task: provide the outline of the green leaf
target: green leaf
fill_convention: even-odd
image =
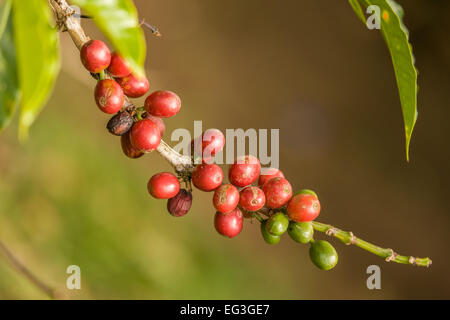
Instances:
[[[115,48],[129,63],[136,74],[144,74],[143,66],[145,61],[146,53],[146,44],[143,31],[139,25],[137,10],[131,0],[72,0],[73,3],[81,7],[88,15],[92,16],[97,25],[112,43]]]
[[[11,0],[6,0],[1,4],[0,11],[0,130],[8,125],[18,104],[20,93],[18,87],[16,68],[15,52],[13,40],[13,32],[11,14]]]
[[[363,11],[361,6],[359,2],[359,0],[348,0],[351,6],[356,14],[365,25],[366,23],[366,19]]]
[[[409,42],[409,33],[402,21],[403,13],[403,9],[394,0],[360,0],[367,7],[371,5],[379,5],[381,17],[380,22],[381,31],[390,52],[393,64],[398,87],[404,121],[406,141],[406,157],[409,162],[409,147],[413,131],[417,118],[417,94],[418,90],[417,81],[417,71],[414,65],[414,58],[411,45]]]
[[[51,92],[60,68],[60,62],[58,46],[58,31],[51,26],[52,21],[50,9],[46,0],[13,0],[13,23],[19,84],[21,92],[21,109],[19,123],[19,136],[22,140],[27,137],[29,128],[47,101]]]

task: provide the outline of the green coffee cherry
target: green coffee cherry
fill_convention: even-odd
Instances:
[[[323,240],[319,240],[311,243],[311,246],[309,252],[311,261],[321,270],[329,270],[333,268],[337,264],[338,260],[338,255],[334,247],[328,242]]]
[[[289,236],[295,241],[300,243],[305,244],[309,243],[313,238],[314,230],[311,222],[305,222],[299,223],[292,221],[289,223],[288,232]]]
[[[293,196],[301,194],[309,194],[315,196],[317,199],[318,197],[318,196],[314,191],[307,189],[303,189],[299,191],[298,191],[293,194]]]
[[[266,225],[266,230],[271,234],[276,236],[280,236],[284,233],[285,233],[289,225],[289,220],[286,216],[286,215],[281,212],[278,212],[273,215],[267,220]]]
[[[265,242],[272,245],[275,244],[277,244],[281,239],[281,237],[280,236],[276,236],[271,234],[267,231],[266,226],[267,220],[261,223],[261,233]]]

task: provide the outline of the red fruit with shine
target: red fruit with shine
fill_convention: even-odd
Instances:
[[[175,93],[168,91],[156,91],[147,97],[145,101],[145,108],[147,112],[154,116],[165,118],[171,117],[175,115],[180,111],[181,105],[181,101],[179,97]]]
[[[131,74],[131,69],[129,65],[125,59],[116,52],[114,52],[111,56],[111,61],[108,68],[109,73],[114,77],[122,78],[127,76]]]
[[[156,124],[159,129],[161,137],[164,135],[166,128],[163,120],[160,118],[149,115],[147,115],[145,119],[146,119],[150,120]]]
[[[280,208],[288,203],[292,196],[292,188],[289,182],[285,178],[277,177],[278,178],[273,178],[267,182],[261,187],[264,192],[266,197],[266,206],[273,209]]]
[[[180,184],[176,176],[171,173],[167,172],[162,172],[164,173],[159,173],[152,176],[147,185],[148,191],[154,198],[159,199],[168,199],[172,198],[176,196],[180,190]]]
[[[213,198],[213,204],[217,211],[224,213],[230,212],[236,208],[239,202],[239,192],[236,187],[230,184],[224,184],[215,190]]]
[[[83,64],[87,70],[93,73],[98,73],[104,70],[109,66],[111,59],[111,54],[109,49],[107,45],[103,42],[99,40],[90,40],[84,44],[80,51],[80,57]]]
[[[160,131],[158,127],[154,122],[150,120],[145,119],[139,121],[135,123],[130,132],[130,138],[132,146],[136,149],[143,152],[150,152],[155,150],[159,146],[161,139]]]
[[[292,197],[288,204],[287,209],[288,215],[290,219],[296,222],[308,222],[313,220],[317,218],[320,213],[321,207],[320,203],[318,199],[315,195],[311,194],[299,194]]]
[[[95,88],[95,99],[96,103],[100,110],[108,114],[114,114],[118,112],[122,108],[124,101],[124,96],[123,91],[117,82],[113,80],[107,79],[98,81],[98,82]]]
[[[214,224],[217,231],[220,234],[227,237],[232,238],[238,235],[241,231],[243,227],[243,217],[242,213],[239,208],[235,208],[233,211],[226,213],[216,212],[214,220]]]
[[[116,80],[123,89],[125,95],[132,98],[136,98],[140,97],[144,95],[148,92],[150,86],[146,76],[138,77],[132,74],[131,74],[127,76],[120,78],[116,78]]]
[[[132,159],[136,159],[139,158],[144,155],[144,153],[134,148],[132,144],[131,145],[130,135],[130,131],[128,131],[128,132],[121,136],[121,144],[123,152],[126,156]]]
[[[251,186],[252,187],[247,187],[240,192],[240,199],[239,203],[242,208],[247,211],[257,211],[261,209],[265,204],[266,199],[264,193],[261,189],[257,187]]]
[[[196,156],[202,157],[202,161],[208,163],[212,160],[213,156],[218,153],[221,152],[225,144],[225,137],[221,131],[217,129],[208,129],[200,136],[194,139],[191,143],[191,148]],[[198,144],[198,148],[202,150],[195,150],[196,144]]]
[[[270,168],[263,170],[263,171],[259,177],[258,184],[260,187],[264,185],[265,183],[273,178],[280,177],[284,178],[284,174],[278,169],[274,168]]]
[[[192,181],[195,187],[203,191],[212,191],[219,187],[222,183],[223,179],[223,173],[221,169],[218,165],[214,164],[200,164],[195,167],[192,174]]]
[[[251,184],[257,180],[261,170],[261,166],[259,160],[255,157],[251,155],[248,155],[243,157],[239,157],[234,164],[230,166],[229,173],[229,179],[232,184],[238,187],[243,187],[247,186]]]

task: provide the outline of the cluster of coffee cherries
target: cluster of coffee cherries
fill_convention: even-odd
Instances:
[[[138,158],[157,149],[161,141],[161,138],[165,131],[165,124],[161,118],[169,118],[178,113],[181,107],[181,100],[175,93],[168,91],[155,91],[146,98],[144,107],[140,108],[130,107],[124,109],[125,97],[136,98],[144,96],[149,90],[149,83],[147,77],[134,74],[126,60],[117,53],[111,53],[107,45],[99,40],[90,40],[84,44],[80,51],[81,60],[86,69],[98,79],[94,94],[95,100],[99,109],[105,113],[114,115],[109,121],[107,125],[108,130],[113,134],[121,137],[121,146],[125,155],[134,159]]]
[[[321,206],[316,193],[306,189],[293,193],[291,185],[280,170],[273,168],[262,170],[260,162],[256,157],[249,155],[240,157],[229,167],[228,178],[230,183],[224,183],[224,175],[221,167],[214,163],[214,156],[224,148],[225,138],[221,131],[214,129],[209,129],[191,142],[192,161],[197,165],[192,169],[174,174],[167,172],[157,173],[150,178],[147,185],[149,194],[157,199],[167,199],[167,209],[172,216],[181,217],[188,213],[192,204],[192,191],[191,182],[197,189],[207,192],[213,192],[212,202],[215,209],[214,226],[218,233],[226,237],[233,238],[243,230],[244,219],[255,219],[261,223],[261,233],[265,242],[272,245],[279,243],[282,235],[286,233],[295,241],[304,244],[310,244],[310,258],[317,267],[323,270],[330,270],[337,264],[338,256],[333,246],[327,241],[313,239],[314,231],[312,221],[319,215]],[[98,80],[95,90],[95,100],[100,110],[108,114],[114,114],[107,124],[108,130],[113,134],[121,137],[122,150],[129,158],[137,158],[158,148],[165,130],[165,126],[162,118],[172,117],[180,111],[182,101],[175,93],[168,91],[155,91],[146,98],[144,108],[124,108],[125,97],[136,98],[145,95],[149,89],[149,82],[145,77],[133,74],[127,62],[117,53],[112,54],[106,44],[98,40],[90,40],[82,48],[80,53],[83,64]],[[180,188],[183,181],[186,185],[186,189]]]
[[[205,157],[201,156],[201,163],[195,166],[192,172],[191,181],[197,189],[207,192],[213,192],[212,203],[216,210],[214,221],[215,228],[218,233],[229,238],[235,237],[242,231],[245,219],[256,219],[261,223],[260,230],[263,238],[266,243],[273,245],[280,242],[282,235],[286,233],[295,241],[304,244],[310,244],[310,258],[317,267],[323,270],[330,270],[337,264],[338,258],[337,252],[329,242],[322,240],[315,241],[313,237],[314,231],[312,222],[319,215],[321,207],[317,195],[314,191],[305,189],[293,193],[291,185],[279,169],[272,168],[266,169],[262,173],[260,161],[256,157],[249,155],[237,158],[234,164],[229,167],[228,176],[229,183],[224,183],[223,169],[212,161],[214,154],[220,152],[224,147],[225,139],[222,133],[216,129],[209,129],[200,136],[192,141],[193,157],[198,159],[194,146],[198,140],[200,155],[209,154]],[[149,180],[148,189],[151,195],[158,199],[168,199],[167,206],[169,213],[177,217],[184,216],[190,209],[192,202],[192,192],[181,189],[179,179],[171,173],[164,172],[155,175]]]

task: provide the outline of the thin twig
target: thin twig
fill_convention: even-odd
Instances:
[[[317,231],[326,233],[328,236],[332,236],[338,239],[342,242],[347,245],[354,245],[358,247],[374,254],[384,259],[388,262],[394,262],[402,264],[406,264],[415,265],[423,267],[428,267],[432,265],[432,261],[429,257],[423,258],[419,258],[411,256],[406,256],[397,254],[393,249],[387,248],[383,248],[368,242],[357,237],[350,231],[344,231],[337,228],[331,225],[313,221],[313,228]]]
[[[20,273],[37,287],[41,291],[53,300],[55,297],[55,290],[40,280],[24,265],[20,262],[6,246],[0,239],[0,252],[2,252],[6,259],[14,269]]]
[[[140,25],[144,25],[146,27],[151,30],[152,34],[157,37],[162,37],[162,35],[159,31],[157,27],[154,26],[149,24],[150,23],[145,22],[145,19],[142,19],[140,23]]]

